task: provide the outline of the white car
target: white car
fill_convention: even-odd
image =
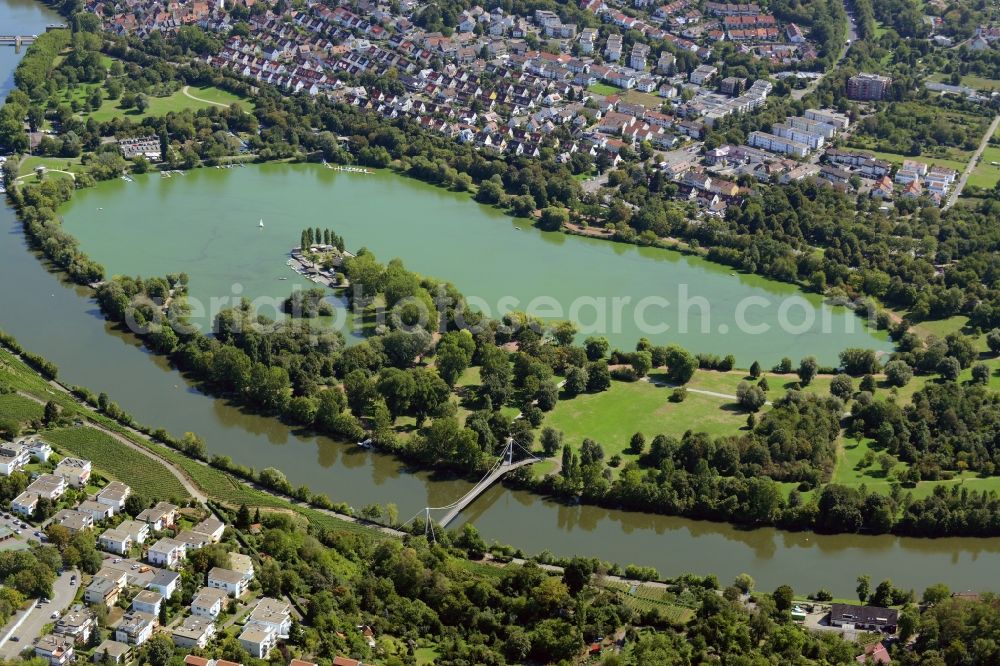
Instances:
[[[114,564],[120,563],[122,560],[122,558],[118,557],[119,558],[115,558],[113,561]]]
[[[59,617],[59,613],[60,612],[56,611],[52,613],[51,612],[50,618],[53,619],[58,619]]]

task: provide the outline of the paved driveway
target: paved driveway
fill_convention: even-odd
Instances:
[[[57,578],[53,585],[53,595],[50,602],[39,605],[37,602],[32,604],[21,624],[11,633],[11,637],[15,637],[19,640],[4,640],[0,645],[0,658],[7,659],[13,659],[22,651],[32,646],[33,642],[41,635],[42,628],[48,623],[54,621],[51,617],[52,613],[57,612],[61,614],[69,607],[75,596],[80,579],[78,573],[74,570],[67,570]],[[15,615],[0,634],[0,639],[7,635],[8,630],[23,618],[24,611]],[[70,581],[73,576],[77,576],[77,583],[73,586]]]

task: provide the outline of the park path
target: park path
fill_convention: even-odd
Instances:
[[[200,102],[205,103],[219,107],[228,108],[228,105],[218,102],[198,97],[192,94],[189,90],[189,86],[185,85],[182,89],[182,93],[187,97]]]
[[[984,151],[1000,124],[1000,115],[996,115],[983,137],[976,151],[971,157],[959,179],[949,196],[943,208],[947,209],[951,207],[955,204],[968,180],[977,165]]]

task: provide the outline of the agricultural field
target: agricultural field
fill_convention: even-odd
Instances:
[[[685,624],[694,614],[694,609],[672,603],[672,594],[663,588],[644,585],[630,585],[626,583],[614,581],[605,583],[604,587],[617,592],[627,606],[638,612],[646,612],[656,609],[672,623]]]
[[[188,494],[175,476],[163,465],[126,446],[103,432],[88,427],[73,427],[44,432],[44,437],[58,449],[74,456],[91,460],[95,467],[99,468],[112,477],[130,485],[136,493],[144,497],[161,499],[186,498]]]
[[[22,424],[28,423],[34,420],[39,419],[43,416],[44,409],[43,405],[12,392],[11,394],[0,394],[0,417],[14,420]]]

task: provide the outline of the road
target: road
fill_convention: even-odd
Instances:
[[[945,209],[949,208],[954,205],[961,193],[969,177],[978,164],[982,154],[992,138],[1000,124],[1000,115],[997,115],[985,133],[976,151],[971,157],[966,167],[952,191],[949,195],[947,201],[943,207]]]
[[[813,92],[828,72],[842,64],[846,57],[851,44],[853,44],[858,38],[856,21],[849,5],[848,0],[844,0],[845,11],[847,12],[848,19],[847,34],[845,42],[834,67],[824,71],[821,76],[802,89],[792,91],[791,97],[796,100],[800,100],[807,95]]]
[[[17,641],[7,640],[0,643],[0,658],[7,659],[12,659],[18,656],[25,649],[32,646],[34,640],[39,637],[44,626],[49,623],[54,621],[50,614],[57,611],[61,614],[68,608],[75,597],[77,586],[70,583],[72,577],[79,574],[74,570],[67,570],[58,577],[53,585],[53,596],[50,602],[39,607],[34,602],[27,611],[28,615],[16,630],[12,632],[12,637],[17,637]],[[19,613],[8,623],[0,637],[6,635],[8,629],[21,619],[23,613]]]

